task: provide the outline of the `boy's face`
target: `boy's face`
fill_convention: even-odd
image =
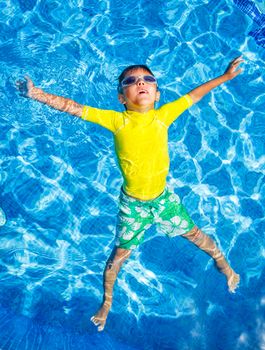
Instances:
[[[134,84],[122,88],[123,92],[118,95],[119,100],[122,104],[126,105],[126,109],[139,112],[146,112],[154,108],[154,102],[159,101],[160,93],[157,89],[157,84],[153,84],[145,82],[141,76],[146,75],[150,75],[150,73],[142,68],[139,68],[134,70],[127,73],[125,77],[132,76],[139,77]]]

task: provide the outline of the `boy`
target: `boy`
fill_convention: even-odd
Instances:
[[[126,68],[119,77],[118,100],[126,107],[123,113],[84,106],[69,99],[49,94],[34,86],[33,82],[28,78],[24,81],[17,81],[17,87],[22,95],[46,104],[54,108],[96,123],[110,130],[114,134],[115,149],[124,181],[120,196],[120,210],[118,216],[116,245],[107,261],[104,273],[104,290],[103,301],[98,311],[90,320],[98,327],[98,331],[103,331],[112,303],[113,287],[120,269],[122,265],[136,247],[142,242],[145,230],[155,223],[170,237],[180,235],[193,243],[212,257],[218,269],[226,276],[229,291],[234,292],[239,283],[239,275],[235,273],[212,239],[206,235],[194,224],[177,196],[166,187],[166,179],[169,168],[167,133],[168,127],[182,113],[193,104],[197,102],[206,94],[219,85],[236,77],[243,70],[237,69],[242,61],[241,56],[230,63],[224,74],[194,89],[184,96],[155,110],[154,105],[160,96],[156,79],[150,69],[144,65],[135,65]]]

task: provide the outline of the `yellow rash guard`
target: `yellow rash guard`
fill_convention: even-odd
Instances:
[[[164,105],[157,110],[153,109],[145,113],[141,113],[130,111],[119,112],[110,110],[103,110],[84,105],[82,116],[83,119],[100,125],[111,131],[114,135],[115,149],[119,164],[124,179],[123,190],[130,196],[143,200],[148,200],[156,198],[164,191],[166,183],[166,179],[169,169],[168,140],[168,128],[173,121],[188,108],[192,105],[192,98],[187,94],[175,101]]]

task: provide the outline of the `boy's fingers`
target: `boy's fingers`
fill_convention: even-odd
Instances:
[[[16,81],[16,85],[21,85],[26,84],[28,83],[33,84],[32,80],[27,76],[24,76],[24,79],[26,80],[20,79]]]
[[[240,65],[241,62],[237,62],[233,64],[233,67],[236,68]]]
[[[242,59],[242,55],[241,55],[237,57],[232,61],[236,61]]]
[[[244,61],[241,57],[243,56],[240,56],[238,57],[230,62],[232,63],[230,64],[234,65],[239,64]]]
[[[28,82],[24,80],[20,79],[19,80],[15,82],[17,83],[15,85],[17,90],[19,91],[19,95],[24,97],[28,97]]]
[[[238,61],[236,62],[231,62],[229,68],[233,70],[234,72],[243,61]]]
[[[17,88],[21,88],[24,87],[25,83],[26,84],[25,80],[20,79],[18,80],[17,80],[15,85],[16,85]]]
[[[25,78],[28,84],[29,83],[30,85],[34,85],[33,82],[29,77],[30,76],[25,76]]]
[[[24,82],[20,80],[21,81],[17,81],[16,84],[16,88],[20,90],[23,90],[24,89],[24,85],[25,83]]]

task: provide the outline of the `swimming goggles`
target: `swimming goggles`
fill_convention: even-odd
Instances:
[[[134,84],[140,80],[138,79],[142,79],[145,83],[152,84],[157,84],[157,81],[155,77],[151,75],[139,75],[137,76],[128,76],[123,79],[120,84],[120,88],[122,88],[130,86]]]

